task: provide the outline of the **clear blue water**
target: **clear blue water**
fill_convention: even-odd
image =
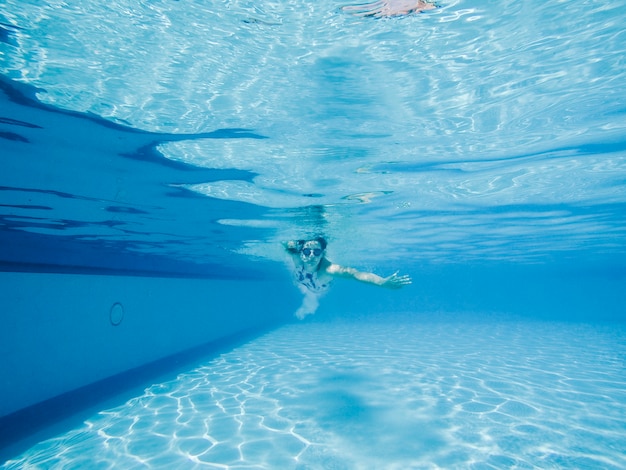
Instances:
[[[625,466],[624,330],[626,295],[626,7],[619,1],[544,2],[442,1],[437,11],[389,19],[357,18],[341,10],[344,2],[174,1],[139,2],[27,1],[0,0],[0,268],[5,271],[141,274],[255,279],[277,277],[286,269],[281,241],[322,233],[330,240],[329,259],[386,275],[398,269],[415,277],[413,286],[385,297],[336,284],[312,321],[287,326],[181,375],[178,379],[148,388],[146,395],[94,416],[86,425],[32,448],[14,466],[79,468],[86,452],[102,455],[101,467],[201,466],[291,468],[405,468],[619,468]],[[426,321],[444,312],[471,312],[475,321],[450,315],[443,323]],[[385,323],[366,316],[384,312]],[[617,320],[604,327],[597,320]]]
[[[128,5],[122,2],[5,2],[2,15],[8,40],[2,44],[0,72],[18,82],[40,87],[36,98],[54,107],[90,114],[148,132],[196,134],[227,128],[246,128],[267,139],[189,139],[173,142],[151,136],[167,159],[207,169],[244,172],[159,175],[172,191],[184,187],[215,199],[212,206],[233,208],[216,214],[201,231],[193,227],[192,209],[171,204],[177,218],[174,230],[160,204],[166,193],[150,194],[136,175],[118,175],[115,187],[74,188],[61,177],[57,191],[86,196],[98,190],[97,196],[120,203],[114,219],[122,226],[92,227],[104,218],[87,219],[81,211],[89,200],[72,201],[58,218],[36,208],[18,213],[53,224],[61,218],[79,223],[79,227],[63,226],[65,236],[105,238],[111,243],[134,244],[134,250],[197,260],[206,253],[206,232],[243,254],[280,260],[279,241],[302,236],[303,230],[322,231],[332,240],[331,253],[341,253],[341,262],[373,268],[393,264],[492,261],[543,262],[562,257],[570,259],[624,259],[625,75],[623,60],[626,43],[620,24],[626,9],[620,2],[550,2],[526,7],[518,2],[445,2],[434,12],[388,20],[357,19],[340,11],[341,2],[296,3],[167,1]],[[58,227],[24,227],[25,232],[58,234]],[[80,162],[58,160],[69,172]],[[5,195],[23,204],[27,194]],[[126,152],[142,143],[126,139]],[[223,207],[218,201],[248,203]],[[65,141],[65,153],[78,146]],[[113,150],[99,145],[93,152]]]
[[[626,378],[623,373],[626,356],[626,330],[623,326],[597,326],[555,322],[512,321],[505,318],[491,318],[487,322],[469,318],[435,316],[426,321],[420,315],[402,316],[390,325],[388,319],[371,317],[361,322],[345,321],[302,323],[285,326],[162,383],[155,384],[127,402],[94,415],[81,426],[35,446],[21,457],[7,462],[4,468],[125,468],[130,469],[167,468],[429,469],[434,468],[592,468],[617,469],[626,467]]]

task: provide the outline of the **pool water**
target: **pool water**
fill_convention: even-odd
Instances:
[[[207,361],[167,381],[149,386],[143,393],[116,407],[99,412],[74,429],[38,444],[21,456],[9,461],[3,468],[102,468],[148,469],[153,468],[317,468],[321,469],[578,468],[625,468],[626,431],[626,331],[623,326],[562,322],[529,321],[505,316],[418,314],[328,320],[287,325]]]
[[[248,0],[127,2],[28,2],[5,0],[1,18],[4,41],[0,41],[0,73],[18,85],[49,110],[74,112],[45,117],[41,132],[4,122],[7,129],[53,154],[56,163],[42,182],[31,169],[51,164],[43,158],[25,159],[24,175],[13,169],[1,180],[15,213],[4,222],[9,229],[39,235],[34,249],[70,236],[112,251],[111,256],[146,254],[182,261],[217,259],[220,266],[246,267],[250,256],[260,260],[282,260],[281,241],[324,232],[337,262],[378,270],[394,265],[489,262],[548,263],[561,259],[623,266],[625,252],[626,70],[623,66],[626,43],[621,20],[626,17],[626,6],[620,1],[545,2],[531,6],[515,1],[451,0],[428,12],[392,19],[357,18],[341,10],[344,1],[262,2]],[[84,175],[80,182],[57,171],[63,167]],[[193,205],[187,200],[193,192],[206,197]],[[96,255],[87,260],[91,267],[106,262]],[[231,254],[230,258],[209,247],[219,244]],[[42,207],[64,207],[57,217]],[[90,205],[91,199],[110,201],[104,213],[100,202]],[[52,251],[39,249],[33,264]],[[58,193],[32,193],[38,186]],[[24,153],[24,146],[14,142],[15,152]]]
[[[256,0],[46,1],[0,0],[0,272],[10,273],[130,276],[148,293],[155,278],[241,282],[232,292],[249,292],[250,283],[281,282],[292,293],[283,241],[323,235],[329,242],[327,256],[336,263],[387,276],[398,270],[413,276],[414,284],[399,291],[365,291],[337,281],[312,317],[279,328],[151,385],[127,402],[104,407],[81,424],[47,437],[7,462],[3,468],[626,468],[625,330],[626,308],[626,5],[622,0],[528,3],[511,0],[442,0],[434,10],[395,18],[362,18],[343,10],[350,0],[289,1]],[[54,357],[82,354],[76,345],[51,340],[32,353]],[[160,302],[177,307],[165,312],[128,312],[129,319],[177,318],[187,312],[183,303]],[[279,289],[258,295],[258,310],[237,312],[248,319],[270,317],[262,299],[289,297]],[[218,319],[230,312],[232,301],[206,308],[200,300],[193,310]],[[63,324],[72,325],[68,306],[88,294],[72,292],[62,297]],[[11,328],[2,328],[0,345],[20,341]],[[284,310],[271,317],[291,318],[293,312]]]

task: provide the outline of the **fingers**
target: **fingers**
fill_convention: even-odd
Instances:
[[[396,282],[403,285],[407,285],[412,283],[412,281],[409,275],[405,275],[397,276],[397,272],[396,274],[395,272],[393,276]]]
[[[387,278],[387,286],[394,288],[398,288],[403,286],[412,284],[412,281],[409,275],[398,275],[398,271]]]

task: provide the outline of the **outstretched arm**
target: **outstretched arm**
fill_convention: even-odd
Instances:
[[[404,286],[412,283],[410,276],[406,275],[400,275],[396,272],[390,276],[386,277],[379,276],[373,273],[361,272],[353,268],[340,266],[341,265],[331,264],[326,267],[326,271],[329,275],[354,279],[359,281],[392,289],[398,289]]]

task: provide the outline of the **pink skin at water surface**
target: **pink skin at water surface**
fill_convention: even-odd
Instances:
[[[435,9],[437,5],[421,0],[380,0],[375,2],[358,5],[344,6],[343,10],[351,13],[357,16],[370,16],[378,18],[401,16]]]

